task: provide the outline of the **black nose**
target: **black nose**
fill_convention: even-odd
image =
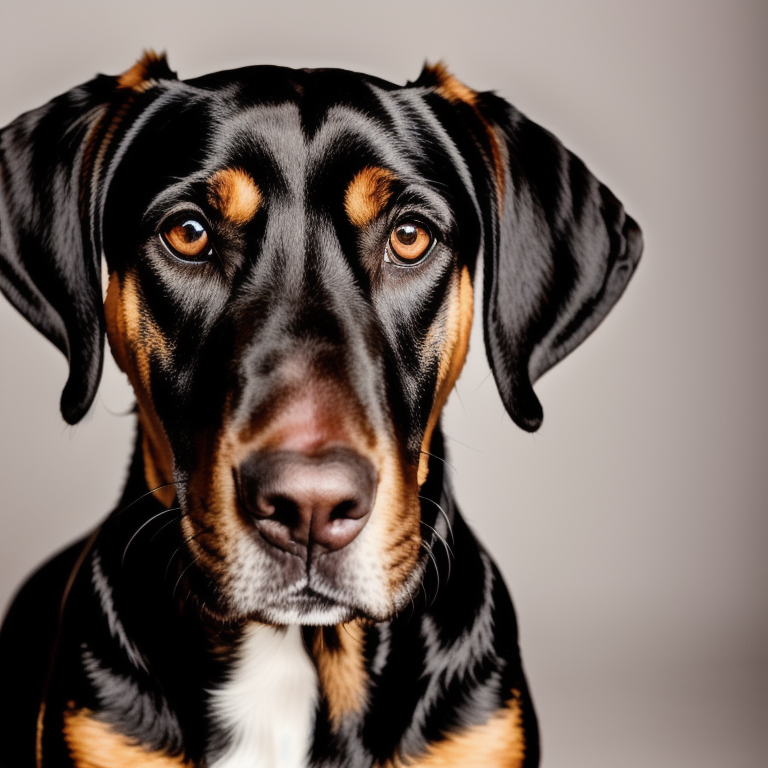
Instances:
[[[270,544],[285,551],[306,557],[308,548],[317,546],[330,551],[339,550],[352,542],[364,527],[371,513],[376,489],[377,473],[370,461],[349,448],[330,448],[312,456],[289,450],[262,451],[252,454],[240,466],[237,473],[238,494],[241,504],[250,515],[257,529]]]

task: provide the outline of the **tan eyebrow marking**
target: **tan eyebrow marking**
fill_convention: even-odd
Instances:
[[[238,168],[221,169],[213,175],[208,182],[209,190],[208,198],[211,205],[221,212],[224,217],[236,224],[245,224],[252,219],[261,206],[263,198],[260,190],[249,174]]]
[[[391,184],[396,176],[389,170],[378,167],[366,167],[355,176],[347,188],[345,195],[345,211],[352,224],[359,228],[363,228],[375,219],[383,210],[391,196]]]

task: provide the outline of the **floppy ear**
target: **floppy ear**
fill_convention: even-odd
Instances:
[[[121,77],[101,76],[22,116],[0,131],[0,288],[13,305],[68,357],[70,371],[61,399],[61,411],[66,421],[75,425],[85,414],[94,400],[102,369],[105,325],[101,299],[101,254],[92,234],[88,201],[88,189],[96,155],[110,137],[114,122],[105,119],[118,94],[140,93],[162,76],[173,76],[163,58],[148,54]]]
[[[641,230],[612,193],[591,174],[584,164],[553,136],[498,97],[488,94],[477,94],[476,108],[490,123],[498,143],[494,154],[503,166],[498,180],[499,218],[496,236],[487,238],[484,273],[484,328],[487,354],[505,407],[515,422],[526,431],[537,431],[543,419],[542,407],[531,384],[584,340],[599,324],[623,292],[643,252]]]

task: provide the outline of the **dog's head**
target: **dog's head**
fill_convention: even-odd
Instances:
[[[348,71],[252,67],[180,82],[162,59],[149,54],[121,77],[99,77],[15,121],[0,134],[0,286],[14,305],[68,356],[71,371],[60,402],[65,420],[77,423],[93,402],[100,376],[104,334],[137,393],[147,485],[168,505],[176,492],[184,512],[181,522],[195,570],[214,586],[205,598],[210,610],[230,619],[253,617],[279,623],[336,623],[357,615],[384,619],[410,599],[423,565],[420,493],[428,474],[430,443],[440,412],[465,360],[472,317],[474,268],[482,254],[484,269],[483,313],[488,357],[505,406],[516,423],[528,431],[538,429],[543,415],[531,383],[590,334],[621,294],[641,254],[641,232],[610,191],[552,136],[499,98],[470,90],[440,67],[426,68],[416,82],[402,87]]]

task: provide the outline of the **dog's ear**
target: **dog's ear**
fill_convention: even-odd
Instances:
[[[485,177],[481,192],[485,202],[484,329],[487,355],[503,402],[514,421],[526,431],[537,431],[543,419],[542,408],[531,384],[578,345],[599,324],[623,292],[643,251],[641,230],[612,193],[591,174],[584,164],[554,137],[495,94],[475,92],[450,75],[442,64],[425,68],[415,85],[426,86],[449,102],[470,129],[485,158]]]
[[[0,289],[20,312],[69,358],[69,375],[61,397],[61,411],[67,423],[76,424],[89,409],[98,387],[103,362],[104,328],[101,287],[101,257],[88,200],[92,174],[98,155],[114,132],[115,113],[120,114],[120,106],[161,79],[175,78],[164,59],[148,52],[136,65],[119,77],[101,76],[60,96],[39,109],[24,114],[0,132]]]
[[[503,401],[514,422],[527,431],[537,431],[543,419],[542,408],[531,384],[571,351],[595,329],[622,294],[640,258],[643,246],[641,230],[609,189],[597,180],[580,159],[567,150],[555,137],[498,97],[485,93],[478,97],[478,110],[490,122],[498,143],[497,161],[503,161],[497,181],[498,225],[493,241],[486,244],[484,275],[484,328],[487,354]]]

